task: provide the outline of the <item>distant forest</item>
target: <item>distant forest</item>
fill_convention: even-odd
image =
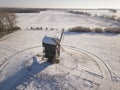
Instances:
[[[0,12],[14,13],[39,13],[41,11],[46,11],[48,9],[44,8],[0,8]]]

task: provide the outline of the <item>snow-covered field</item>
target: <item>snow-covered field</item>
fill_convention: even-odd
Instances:
[[[120,27],[120,23],[118,22],[107,19],[104,19],[93,17],[81,15],[79,15],[67,13],[63,11],[56,11],[50,10],[48,11],[44,11],[44,12],[28,14],[24,13],[25,14],[21,13],[23,14],[17,14],[18,20],[18,26],[19,24],[22,28],[27,29],[25,28],[36,27],[41,27],[41,25],[44,29],[45,27],[49,28],[55,28],[59,29],[64,28],[66,29],[77,26],[81,26],[93,28],[100,27],[104,28],[105,27]]]
[[[51,64],[42,59],[42,40],[44,36],[52,36],[57,37],[60,35],[62,27],[66,29],[70,27],[76,26],[80,26],[99,27],[119,27],[120,23],[105,19],[95,18],[94,17],[82,16],[66,13],[62,11],[43,11],[45,12],[26,14],[17,14],[19,23],[17,24],[22,27],[22,30],[18,31],[6,36],[0,40],[0,90],[119,90],[120,86],[120,34],[108,34],[86,33],[72,33],[65,31],[61,44],[64,50],[61,49],[61,53],[60,62],[57,64]],[[29,30],[29,27],[37,27],[41,26],[51,28],[58,28],[58,30]]]

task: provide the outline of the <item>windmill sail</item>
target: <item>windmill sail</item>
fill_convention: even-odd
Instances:
[[[63,29],[61,34],[59,44],[61,41],[63,36],[64,30],[65,29]]]

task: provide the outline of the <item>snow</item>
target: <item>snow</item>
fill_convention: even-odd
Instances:
[[[56,45],[60,42],[58,42],[59,40],[60,39],[56,38],[45,36],[42,41],[42,42],[46,44]]]
[[[52,37],[59,37],[61,31],[61,27],[65,28],[79,25],[83,22],[82,26],[87,24],[91,27],[90,22],[94,22],[95,27],[97,26],[101,27],[103,26],[95,22],[100,22],[107,26],[111,23],[112,25],[116,27],[116,22],[114,23],[111,21],[106,24],[106,20],[91,17],[83,16],[79,16],[71,14],[66,13],[62,11],[43,11],[45,12],[26,14],[17,14],[19,23],[18,23],[23,29],[6,36],[0,40],[0,90],[27,90],[119,90],[120,86],[120,34],[114,34],[82,33],[75,33],[67,32],[66,28],[65,31],[61,43],[62,48],[61,51],[60,62],[57,64],[51,64],[42,59],[43,52],[42,41],[45,36]],[[48,30],[33,30],[25,29],[26,27],[37,26],[41,26],[41,25],[50,27]],[[51,27],[59,28],[58,30],[50,30]],[[110,77],[111,73],[114,79]],[[106,63],[107,67],[103,64]],[[109,69],[111,72],[110,74]],[[75,19],[77,20],[72,20]]]
[[[120,27],[120,23],[118,23],[118,22],[107,19],[104,19],[93,17],[81,15],[71,14],[72,13],[67,13],[64,11],[57,11],[47,10],[49,11],[44,11],[44,12],[28,14],[24,13],[20,14],[17,14],[18,20],[18,25],[24,29],[28,29],[32,27],[40,27],[42,26],[43,28],[47,28],[45,27],[49,28],[60,29],[64,28],[66,29],[77,26],[81,26],[93,28],[100,27],[104,28],[105,27]]]

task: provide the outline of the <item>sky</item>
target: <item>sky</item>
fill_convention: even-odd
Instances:
[[[115,8],[120,9],[120,0],[0,0],[0,7],[22,7],[37,8]]]

